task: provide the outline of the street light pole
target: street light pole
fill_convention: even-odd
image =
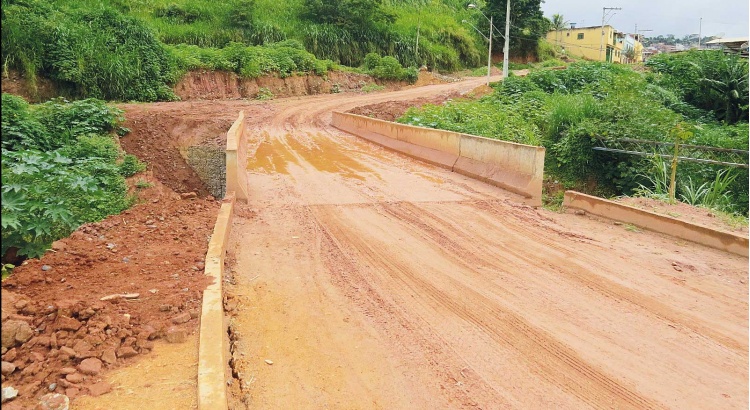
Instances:
[[[505,35],[503,36],[498,30],[498,34],[505,39],[504,49],[503,70],[503,77],[507,79],[508,71],[509,38],[510,5],[510,0],[508,0],[507,5],[506,20]],[[493,21],[493,15],[489,18],[478,8],[476,4],[470,3],[467,7],[470,9],[477,9],[490,23],[489,37],[488,39],[489,43],[488,60],[488,86],[490,81],[491,57],[491,47],[493,30],[497,30],[494,26]]]
[[[492,44],[493,19],[491,15],[490,19],[489,40],[488,52],[487,75],[487,85],[489,86],[490,82],[491,68]]]

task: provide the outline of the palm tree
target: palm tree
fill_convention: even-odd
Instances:
[[[552,19],[552,24],[551,28],[556,31],[563,30],[568,22],[564,21],[564,19],[563,15],[559,14],[553,14]]]
[[[558,46],[560,44],[560,40],[561,32],[569,22],[565,21],[563,15],[559,14],[553,14],[551,22],[551,29],[556,30],[556,42]]]

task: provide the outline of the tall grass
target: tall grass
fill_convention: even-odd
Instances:
[[[2,35],[2,58],[12,67],[20,69],[32,80],[40,73],[55,80],[75,96],[127,100],[133,99],[150,101],[171,99],[175,96],[166,84],[171,80],[172,63],[167,53],[149,29],[136,19],[125,16],[112,9],[92,9],[88,10],[72,9],[63,12],[50,7],[44,2],[30,1],[23,4],[3,6]]]

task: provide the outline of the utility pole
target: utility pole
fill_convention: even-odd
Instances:
[[[599,60],[602,61],[602,55],[604,47],[604,31],[605,19],[608,11],[622,10],[622,8],[608,7],[603,7],[603,12],[601,26],[601,36],[600,49]]]
[[[509,48],[509,38],[510,16],[510,0],[507,0],[506,18],[505,33],[505,40],[503,52],[504,56],[503,67],[503,79],[506,79],[508,76],[508,70]]]
[[[701,42],[702,24],[702,18],[700,18],[699,26],[698,43],[698,50],[702,49],[701,48]]]
[[[421,9],[418,18],[418,24],[416,38],[415,55],[417,63],[418,64],[420,64],[420,69],[421,67],[419,55],[419,38],[420,34],[421,18]]]
[[[493,17],[491,14],[490,19],[489,41],[488,54],[488,65],[487,70],[488,68],[487,77],[487,83],[488,87],[490,85],[491,67],[492,43],[493,21]]]

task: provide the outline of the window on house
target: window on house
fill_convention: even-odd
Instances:
[[[578,33],[577,35],[577,39],[580,40],[584,38],[584,33]]]
[[[569,31],[567,34],[568,38],[570,35]]]

